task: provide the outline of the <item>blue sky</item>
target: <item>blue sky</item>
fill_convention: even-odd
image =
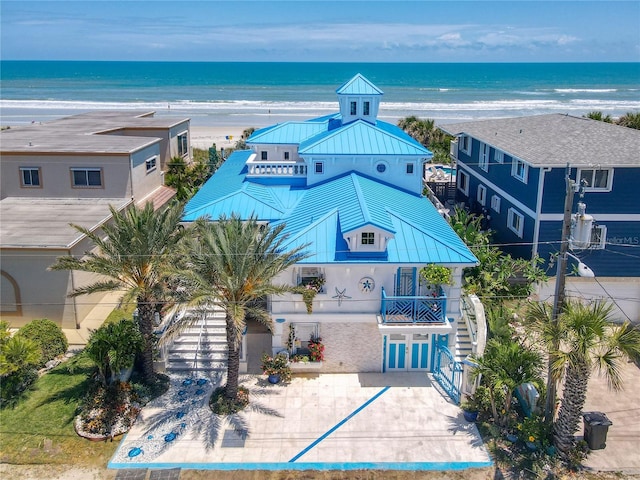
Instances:
[[[269,1],[102,1],[98,0],[64,1],[0,0],[1,59],[247,61],[414,62],[493,62],[640,61],[640,0],[612,1],[428,1]]]

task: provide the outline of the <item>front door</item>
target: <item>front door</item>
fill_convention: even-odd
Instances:
[[[408,368],[407,355],[408,351],[406,335],[400,334],[388,334],[387,352],[385,362],[385,371],[406,371]]]
[[[429,370],[429,348],[430,334],[413,334],[411,337],[409,367],[410,370]]]
[[[401,371],[416,370],[429,371],[430,365],[430,344],[431,339],[429,334],[391,334],[387,335],[385,362],[385,371]]]

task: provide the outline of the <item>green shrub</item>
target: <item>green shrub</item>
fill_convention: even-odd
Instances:
[[[30,340],[36,343],[39,347],[41,351],[41,358],[38,367],[42,367],[49,361],[66,352],[68,347],[68,342],[60,327],[52,321],[45,319],[36,319],[19,329],[16,335]]]
[[[32,367],[25,367],[17,370],[10,374],[0,378],[0,408],[14,407],[38,378],[38,373],[36,369]]]
[[[10,337],[8,324],[0,321],[0,408],[15,405],[38,377],[36,367],[40,362],[41,354],[39,346],[33,341],[19,336]]]

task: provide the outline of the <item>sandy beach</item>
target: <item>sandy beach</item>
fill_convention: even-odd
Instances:
[[[234,147],[237,141],[241,139],[242,132],[246,128],[240,127],[234,127],[190,126],[190,135],[191,145],[193,148],[208,149],[215,143],[217,149],[224,148]]]

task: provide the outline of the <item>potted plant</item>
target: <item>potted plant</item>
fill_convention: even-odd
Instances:
[[[263,373],[268,376],[268,381],[273,384],[279,383],[281,381],[289,381],[291,377],[291,369],[290,369],[288,356],[282,353],[278,353],[274,357],[264,353],[261,359]]]
[[[437,293],[441,285],[452,285],[452,273],[450,268],[432,263],[422,268],[420,272],[421,277],[426,281],[428,285],[434,287]]]
[[[474,395],[465,396],[467,397],[461,403],[461,407],[463,411],[463,415],[465,419],[469,422],[475,422],[479,414],[480,408],[480,399]]]

